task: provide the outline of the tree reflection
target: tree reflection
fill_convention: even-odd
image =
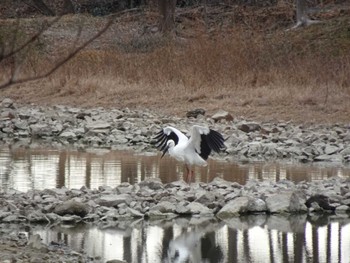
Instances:
[[[46,230],[35,228],[32,234],[39,233],[45,242],[62,242],[79,251],[85,250],[92,257],[100,257],[105,261],[114,259],[125,260],[130,263],[137,262],[191,262],[195,263],[210,262],[248,262],[252,263],[265,262],[275,263],[280,262],[342,262],[341,259],[345,260],[350,247],[350,238],[342,233],[349,230],[350,221],[349,217],[336,221],[329,222],[326,226],[319,226],[310,222],[304,216],[279,217],[278,220],[269,218],[261,225],[261,218],[257,219],[252,216],[247,216],[226,223],[208,218],[196,222],[192,219],[186,218],[155,222],[145,221],[141,223],[125,222],[116,222],[115,226],[107,229],[100,229],[96,227],[66,227],[58,226]],[[117,250],[117,254],[108,252]],[[118,253],[121,258],[115,258]]]
[[[65,149],[61,150],[34,148],[29,149],[6,146],[0,146],[0,172],[1,188],[8,187],[24,191],[32,189],[40,189],[47,187],[44,183],[49,182],[55,182],[57,187],[72,187],[79,188],[83,186],[90,188],[96,188],[107,185],[114,187],[123,182],[134,184],[148,178],[160,178],[163,183],[167,183],[183,179],[183,164],[173,159],[165,157],[161,159],[159,155],[151,156],[134,155],[134,153],[125,151],[85,152]],[[257,163],[241,164],[215,161],[210,159],[207,167],[197,167],[195,179],[198,182],[210,182],[216,177],[220,177],[226,180],[244,184],[251,179],[278,181],[285,178],[297,182],[304,180],[308,181],[325,179],[335,175],[350,176],[350,169],[345,167],[341,169],[337,168],[299,165],[287,165],[276,163]]]

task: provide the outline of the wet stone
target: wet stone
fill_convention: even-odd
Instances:
[[[289,193],[285,193],[283,194],[279,194],[273,195],[267,198],[266,200],[266,204],[268,212],[273,213],[286,213],[290,212],[291,196],[293,194]]]
[[[65,202],[64,202],[56,206],[54,210],[55,213],[62,216],[67,214],[72,215],[77,215],[81,217],[83,217],[87,215],[89,211],[89,206],[86,204],[74,201],[75,200],[70,200]]]
[[[142,188],[146,187],[147,188],[153,190],[163,189],[164,186],[163,185],[160,180],[160,179],[156,178],[158,179],[152,178],[148,178],[150,179],[147,179],[139,183],[139,186]]]
[[[238,197],[229,202],[217,213],[217,217],[221,218],[219,219],[224,219],[238,216],[241,214],[246,213],[248,210],[248,206],[250,201],[249,197]]]
[[[124,203],[129,203],[131,202],[131,198],[130,195],[126,194],[114,195],[106,195],[102,196],[98,199],[95,201],[100,205],[110,207],[117,207],[119,204]]]
[[[40,211],[35,211],[31,213],[27,216],[28,221],[34,223],[41,223],[45,222],[48,223],[49,221],[49,220],[45,214]]]

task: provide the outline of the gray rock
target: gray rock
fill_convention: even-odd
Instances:
[[[284,193],[280,194],[276,194],[271,196],[266,199],[266,204],[268,212],[273,213],[288,213],[292,212],[290,210],[291,199],[292,193]]]
[[[290,199],[290,204],[289,208],[290,212],[301,213],[307,212],[306,201],[306,199],[303,193],[301,192],[294,191],[291,196]]]
[[[130,191],[132,191],[134,187],[131,184],[127,183],[123,182],[125,183],[122,183],[118,186],[116,188],[117,192],[121,194],[128,194],[132,192]]]
[[[208,184],[219,188],[228,188],[234,183],[225,180],[219,177],[216,177]]]
[[[130,195],[128,194],[123,194],[117,195],[111,194],[113,195],[104,195],[100,197],[100,198],[96,200],[96,203],[103,206],[112,207],[116,207],[120,204],[124,203],[129,204],[131,201],[132,200]]]
[[[28,122],[24,121],[18,120],[20,121],[15,121],[14,123],[14,127],[19,130],[27,130],[29,128],[27,123]]]
[[[325,188],[313,187],[313,191],[314,193],[307,199],[305,203],[307,207],[317,211],[326,210],[334,210],[334,207],[331,206],[329,197],[323,194],[321,195],[317,193],[321,191],[324,193],[325,193]]]
[[[74,132],[70,131],[65,131],[63,132],[58,136],[65,139],[75,139],[77,136]]]
[[[80,216],[74,215],[64,215],[66,216],[61,216],[60,219],[62,223],[71,224],[75,224],[82,221],[82,218]]]
[[[4,98],[1,103],[0,106],[0,107],[5,108],[13,108],[14,104],[13,100],[9,98]]]
[[[252,213],[257,213],[266,212],[267,210],[267,206],[264,200],[263,200],[259,198],[252,198],[249,202],[247,210]]]
[[[9,216],[13,214],[10,212],[6,212],[1,210],[0,213],[0,221],[4,218],[8,217]]]
[[[246,133],[250,133],[252,132],[259,131],[261,130],[261,126],[259,124],[255,123],[246,123],[239,125],[237,128],[242,131]]]
[[[175,204],[171,203],[167,201],[163,201],[154,206],[150,208],[150,212],[158,211],[162,213],[175,213],[176,209],[176,208]]]
[[[332,145],[325,145],[324,152],[326,155],[330,155],[335,153],[339,151],[339,147]]]
[[[52,136],[52,130],[49,126],[48,124],[32,124],[34,125],[30,125],[31,135],[34,136],[41,137]]]
[[[165,188],[179,188],[181,189],[188,188],[188,184],[185,181],[181,180],[180,181],[176,181],[169,183],[165,185]]]
[[[200,214],[202,216],[209,216],[213,215],[213,214],[212,210],[205,206],[197,202],[192,202],[188,204],[187,207],[189,209],[189,213],[193,215]]]
[[[77,215],[81,217],[85,217],[89,212],[90,208],[89,209],[89,205],[72,200],[71,200],[64,202],[56,206],[54,210],[55,213],[61,216],[69,214],[70,215]]]
[[[191,213],[190,208],[188,206],[188,202],[181,202],[177,204],[176,203],[176,208],[175,212],[178,214],[183,215],[190,215]]]
[[[0,121],[5,122],[3,121],[8,121],[16,118],[17,116],[17,114],[15,110],[9,109],[5,109],[7,110],[2,110],[0,113]]]
[[[335,210],[336,213],[346,213],[350,211],[350,207],[347,205],[339,205],[341,206],[337,206]]]
[[[41,223],[45,222],[49,223],[50,221],[45,214],[40,211],[34,211],[28,215],[27,218],[29,222],[36,223]]]
[[[192,110],[191,110],[186,113],[186,117],[189,118],[196,118],[200,115],[205,115],[205,110],[200,108]]]
[[[47,219],[51,222],[57,222],[61,221],[61,216],[58,215],[54,213],[49,213],[47,214],[46,215]]]
[[[212,117],[212,119],[216,122],[223,120],[228,121],[233,121],[233,116],[228,112],[223,110],[219,110],[219,111],[215,113]]]
[[[249,212],[248,211],[248,207],[250,202],[250,198],[245,196],[241,197],[238,197],[233,200],[232,200],[225,205],[216,215],[217,217],[221,219],[225,219],[238,216],[243,213]]]
[[[202,204],[206,206],[213,203],[215,200],[215,196],[212,192],[202,191],[204,192],[199,192],[195,194],[196,197],[195,202],[201,203]]]
[[[148,178],[138,184],[141,188],[143,188],[145,187],[152,190],[156,190],[163,189],[164,187],[164,186],[160,180],[159,178]]]
[[[169,219],[177,217],[177,214],[169,212],[167,213],[160,212],[159,210],[151,210],[145,214],[152,220],[159,219],[165,219],[165,218]]]
[[[314,161],[319,161],[326,162],[324,161],[335,162],[341,162],[343,158],[342,155],[338,154],[329,155],[325,154],[317,156],[314,159]]]
[[[20,215],[14,214],[10,214],[12,215],[9,215],[3,218],[2,221],[6,223],[14,223],[18,222],[25,221],[25,218],[18,216]]]
[[[111,128],[111,124],[107,122],[97,121],[96,122],[88,123],[87,122],[86,128],[90,130],[103,130]]]
[[[130,215],[132,217],[144,217],[144,214],[137,210],[129,207],[127,207],[126,210],[126,214]]]

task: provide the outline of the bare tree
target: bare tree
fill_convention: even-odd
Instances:
[[[20,70],[20,66],[13,63],[9,63],[11,64],[10,71],[7,78],[0,84],[0,89],[6,88],[16,84],[27,82],[40,79],[47,77],[53,73],[66,63],[73,58],[83,49],[87,46],[93,41],[98,38],[104,33],[105,33],[115,20],[113,15],[113,17],[109,18],[105,24],[100,30],[87,40],[75,48],[62,58],[58,60],[49,68],[39,74],[35,74],[31,76],[21,78],[21,77],[16,78]],[[10,50],[6,53],[6,48],[4,42],[0,42],[0,65],[5,62],[10,60],[15,61],[15,57],[21,52],[25,52],[26,48],[27,48],[36,41],[37,41],[42,34],[59,21],[61,17],[57,17],[53,19],[45,26],[35,34],[22,44],[16,47],[16,31],[14,34],[10,48]],[[77,39],[81,33],[78,31]]]
[[[176,0],[158,0],[158,4],[160,15],[160,21],[159,23],[160,31],[164,33],[169,33],[173,31],[175,27],[175,14]]]

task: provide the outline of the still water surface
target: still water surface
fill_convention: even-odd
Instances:
[[[350,263],[350,219],[348,215],[341,217],[279,216],[256,215],[252,216],[236,218],[224,222],[213,219],[197,218],[180,218],[170,221],[159,221],[151,222],[143,220],[131,221],[118,221],[110,225],[98,226],[80,225],[76,226],[62,225],[51,227],[34,226],[30,234],[39,234],[46,243],[63,243],[78,251],[85,252],[92,257],[100,258],[103,262],[114,259],[125,260],[129,262],[157,263],[162,262],[187,262],[198,263],[221,262],[257,263],[264,262],[277,262]],[[183,173],[183,165],[170,158],[160,159],[160,155],[142,155],[124,151],[103,151],[99,150],[81,151],[64,149],[30,148],[16,148],[8,146],[0,146],[0,191],[15,189],[22,191],[59,187],[78,188],[85,186],[93,189],[103,185],[114,187],[123,182],[136,183],[146,178],[160,178],[165,183],[182,179]],[[242,184],[252,179],[277,181],[283,179],[288,179],[296,182],[303,181],[320,180],[335,176],[350,177],[350,167],[332,166],[306,165],[291,163],[254,163],[244,164],[210,160],[208,167],[196,169],[195,181],[209,182],[216,176]]]
[[[34,228],[32,234],[40,234],[45,243],[63,243],[80,252],[85,252],[92,257],[101,259],[105,262],[114,259],[124,260],[130,263],[151,263],[180,262],[203,263],[263,263],[267,262],[284,263],[302,263],[306,262],[321,263],[350,263],[350,218],[338,219],[333,221],[331,217],[309,218],[305,215],[285,217],[279,216],[254,215],[229,220],[225,222],[220,222],[213,219],[194,218],[190,219],[182,218],[171,221],[157,221],[152,223],[145,220],[118,222],[108,227],[90,227],[86,225],[74,226],[58,226],[49,230],[41,228]]]
[[[30,148],[15,148],[8,146],[0,146],[0,191],[6,191],[11,188],[22,191],[33,189],[41,190],[47,188],[63,187],[72,188],[79,188],[83,186],[93,189],[103,185],[114,187],[123,182],[137,183],[146,178],[159,178],[165,183],[175,181],[183,178],[184,165],[171,158],[167,157],[160,159],[160,155],[150,154],[137,154],[125,151],[105,151],[101,150],[81,151],[64,149]],[[287,179],[296,182],[303,181],[320,180],[335,176],[350,177],[350,167],[334,166],[307,165],[298,163],[269,163],[259,162],[244,164],[221,161],[217,161],[210,159],[208,167],[197,167],[195,171],[195,181],[209,182],[217,176],[232,181],[244,184],[251,179],[278,181],[282,179]]]

